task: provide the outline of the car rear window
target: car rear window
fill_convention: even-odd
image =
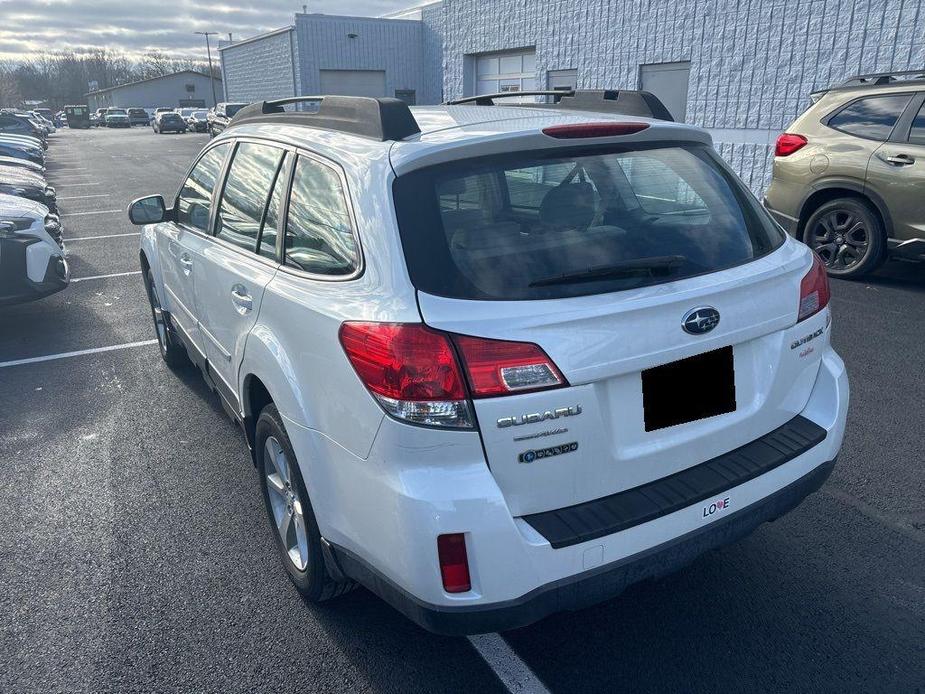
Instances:
[[[247,104],[230,104],[225,107],[225,113],[228,118],[232,117],[242,108]]]
[[[393,193],[403,247],[413,284],[427,293],[456,298],[510,300],[547,299],[602,293],[671,281],[733,267],[770,253],[784,241],[784,235],[708,146],[671,144],[636,148],[617,147],[521,153],[450,162],[400,176],[394,183]]]

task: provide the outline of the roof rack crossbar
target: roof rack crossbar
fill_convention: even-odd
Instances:
[[[640,90],[544,90],[495,93],[467,97],[446,102],[447,105],[474,104],[478,106],[494,106],[494,99],[529,96],[553,96],[553,103],[532,102],[512,104],[498,104],[534,108],[547,108],[609,113],[658,119],[668,121],[674,120],[667,108],[653,93]]]
[[[870,84],[877,85],[889,84],[895,82],[911,80],[925,80],[925,68],[917,70],[913,70],[870,73],[855,75],[848,78],[843,81],[839,86],[846,86]],[[906,80],[902,79],[897,78],[906,78]]]
[[[400,99],[328,95],[314,96],[301,96],[255,102],[239,110],[231,120],[229,127],[243,123],[294,124],[353,134],[381,141],[399,140],[420,133],[420,129],[406,103]],[[286,111],[283,106],[298,103],[316,103],[319,107],[313,111]]]

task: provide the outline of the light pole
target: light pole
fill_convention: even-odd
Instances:
[[[211,54],[209,40],[209,36],[217,34],[217,32],[208,32],[198,31],[194,34],[204,35],[206,39],[207,51],[209,70],[210,83],[213,100],[213,106],[214,108],[217,104],[214,85],[214,76],[211,58]]]

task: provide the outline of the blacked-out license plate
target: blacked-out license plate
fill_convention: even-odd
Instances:
[[[642,382],[645,430],[650,431],[736,411],[733,347],[729,346],[642,371]]]

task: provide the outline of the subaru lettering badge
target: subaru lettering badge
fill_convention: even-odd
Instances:
[[[715,308],[708,306],[703,306],[691,310],[684,315],[682,322],[683,330],[689,334],[698,335],[707,333],[716,327],[720,320],[720,314]]]

